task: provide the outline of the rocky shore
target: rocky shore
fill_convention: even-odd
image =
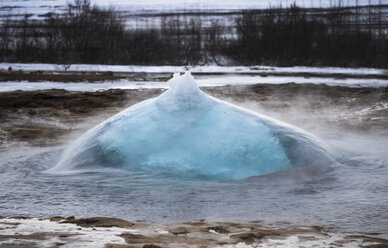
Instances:
[[[40,219],[18,216],[9,218],[0,218],[0,247],[94,247],[117,248],[127,248],[196,247],[239,247],[243,248],[258,247],[349,247],[380,248],[388,246],[388,240],[379,237],[378,233],[338,233],[315,226],[308,227],[294,226],[286,223],[266,224],[259,221],[242,222],[212,221],[201,220],[188,222],[157,224],[153,223],[131,222],[121,219],[102,217],[84,218],[78,219],[72,216],[65,218],[58,216]]]

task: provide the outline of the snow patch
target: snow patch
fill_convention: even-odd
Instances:
[[[229,73],[240,74],[263,73],[267,72],[274,73],[305,73],[328,74],[342,74],[365,75],[383,75],[388,74],[388,71],[384,69],[368,68],[352,68],[330,67],[308,67],[304,66],[284,67],[260,66],[217,66],[213,65],[197,66],[150,66],[128,65],[106,65],[84,64],[73,64],[69,65],[53,64],[49,64],[33,63],[29,64],[25,63],[0,63],[0,70],[7,70],[10,66],[13,70],[34,71],[63,71],[86,72],[94,71],[99,72],[105,71],[118,72],[129,72],[138,73],[142,72],[149,73],[167,73],[184,72],[188,70],[194,73]]]

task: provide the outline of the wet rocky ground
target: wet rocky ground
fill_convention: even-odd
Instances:
[[[112,90],[97,92],[71,92],[63,90],[27,91],[19,91],[0,93],[0,146],[5,147],[16,142],[22,142],[39,146],[61,144],[64,140],[63,138],[67,135],[78,130],[84,130],[127,107],[141,101],[155,96],[160,94],[163,90],[157,89],[150,90]]]
[[[7,70],[3,69],[0,69],[0,82],[15,81],[21,81],[38,82],[42,81],[63,82],[99,82],[109,80],[117,80],[124,79],[132,81],[166,81],[171,78],[172,71],[137,72],[127,71],[102,71],[96,70],[78,71],[62,69],[64,70],[47,70],[43,68],[40,70],[28,70],[14,69],[10,65]],[[284,71],[280,72],[272,69],[253,66],[251,67],[249,72],[234,71],[226,72],[203,71],[199,72],[193,72],[193,76],[216,75],[248,75],[262,77],[270,76],[289,77],[302,77],[309,78],[311,77],[341,79],[377,79],[388,80],[388,73],[378,74],[353,74],[349,73],[332,71],[333,72],[320,72]]]
[[[335,233],[317,226],[307,227],[297,227],[286,223],[266,224],[259,221],[242,222],[214,221],[199,220],[190,222],[157,224],[153,223],[131,222],[121,219],[101,217],[78,219],[72,216],[65,218],[59,216],[43,219],[16,216],[9,218],[0,218],[0,247],[94,247],[117,248],[142,248],[181,247],[240,247],[244,248],[253,247],[352,247],[375,248],[388,247],[388,240],[381,238],[375,233],[354,234],[340,233]]]

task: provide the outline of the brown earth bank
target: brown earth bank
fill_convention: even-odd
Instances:
[[[100,71],[31,71],[24,71],[20,70],[14,71],[8,71],[0,70],[0,82],[17,81],[21,81],[38,82],[42,81],[61,82],[92,82],[111,81],[123,79],[134,81],[166,81],[171,78],[171,73],[155,73],[133,72],[122,72]],[[388,79],[388,76],[380,75],[376,75],[377,78]],[[372,75],[364,75],[368,78],[375,77]]]
[[[242,222],[197,220],[189,222],[177,223],[154,223],[132,222],[115,218],[102,217],[84,218],[78,219],[72,216],[66,218],[58,216],[40,219],[17,216],[9,218],[0,218],[0,247],[104,247],[108,248],[137,247],[149,248],[170,247],[241,247],[245,248],[252,247],[360,247],[367,248],[388,247],[388,240],[380,237],[378,233],[337,233],[332,230],[326,230],[318,226],[295,226],[285,223],[274,223],[270,224],[259,221]]]
[[[158,95],[163,91],[160,89],[153,89],[151,90],[112,90],[97,92],[71,92],[63,90],[23,91],[19,91],[0,93],[0,146],[8,144],[11,142],[28,142],[29,144],[41,146],[57,144],[63,142],[62,137],[69,133],[78,129],[82,129],[82,121],[88,120],[87,128],[131,105]],[[92,118],[98,115],[100,118],[94,119]]]
[[[291,83],[280,85],[261,84],[246,86],[231,86],[209,87],[201,88],[207,93],[218,98],[312,131],[322,131],[341,130],[385,134],[388,129],[388,87],[372,88],[355,88],[308,84],[296,84]],[[107,118],[136,103],[160,95],[165,89],[146,89],[124,90],[115,89],[95,92],[74,92],[62,90],[24,91],[0,92],[0,149],[16,143],[25,142],[30,145],[40,146],[61,144],[68,141]]]

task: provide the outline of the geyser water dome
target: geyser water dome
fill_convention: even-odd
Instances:
[[[334,161],[327,148],[313,137],[303,131],[291,126],[229,104],[207,95],[198,88],[196,82],[188,71],[182,76],[175,74],[169,82],[170,88],[159,97],[141,102],[123,111],[90,130],[74,142],[62,155],[59,161],[49,172],[55,173],[81,171],[104,167],[116,167],[131,170],[137,170],[157,172],[165,172],[181,176],[211,179],[241,179],[305,166],[324,165]]]

